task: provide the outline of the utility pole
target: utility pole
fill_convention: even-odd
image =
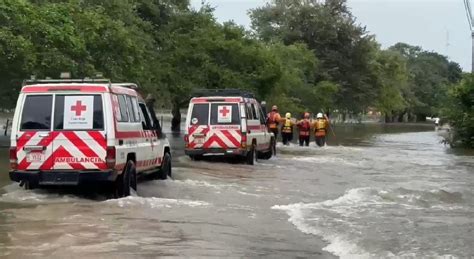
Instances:
[[[471,71],[473,74],[474,72],[474,23],[473,16],[474,16],[471,8],[471,4],[470,1],[472,0],[464,0],[465,10],[466,8],[466,13],[470,29],[471,33],[472,41],[472,61],[471,66],[472,64]]]

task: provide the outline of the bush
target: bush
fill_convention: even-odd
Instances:
[[[463,80],[449,91],[449,99],[445,113],[448,120],[454,131],[453,138],[450,140],[453,146],[461,146],[470,148],[474,148],[474,74],[465,74]]]

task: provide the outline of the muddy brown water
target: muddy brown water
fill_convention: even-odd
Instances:
[[[227,163],[223,161],[192,161],[183,154],[182,135],[167,134],[173,144],[174,180],[140,182],[137,195],[123,199],[107,200],[100,194],[67,190],[42,190],[26,191],[8,180],[8,149],[0,149],[0,166],[4,173],[0,175],[0,256],[13,258],[26,257],[63,257],[117,258],[171,256],[186,257],[264,257],[293,258],[297,257],[330,258],[339,256],[344,258],[427,257],[449,256],[458,257],[474,257],[474,155],[472,151],[460,150],[453,151],[439,143],[441,139],[432,127],[421,125],[382,125],[375,124],[337,126],[326,147],[318,148],[313,144],[308,148],[278,146],[278,155],[268,161],[260,161],[254,166]]]

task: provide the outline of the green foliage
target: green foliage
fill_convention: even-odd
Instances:
[[[56,78],[62,71],[70,71],[74,77],[94,76],[98,71],[114,81],[130,81],[139,83],[144,91],[154,94],[161,105],[172,107],[175,126],[179,126],[180,108],[184,107],[195,89],[210,88],[238,88],[252,91],[261,99],[280,106],[282,110],[297,114],[307,111],[314,112],[339,110],[344,113],[359,113],[369,108],[377,108],[392,121],[407,114],[411,117],[416,114],[420,118],[438,113],[444,103],[452,102],[453,94],[448,95],[452,86],[461,80],[461,70],[458,64],[451,62],[444,56],[402,43],[396,44],[388,50],[382,50],[379,45],[356,20],[347,7],[345,0],[308,1],[292,0],[272,0],[261,7],[250,11],[253,32],[231,22],[221,24],[216,21],[211,7],[204,4],[200,10],[190,9],[189,0],[114,0],[106,1],[84,0],[0,0],[0,100],[5,108],[12,108],[22,80],[31,76]]]
[[[397,112],[402,111],[406,106],[406,101],[402,94],[406,91],[408,75],[405,61],[401,55],[393,51],[386,50],[384,51],[379,51],[376,61],[373,65],[373,71],[375,80],[377,80],[376,84],[379,86],[378,93],[378,97],[375,105],[381,112],[388,116],[392,116]]]
[[[338,107],[345,110],[358,111],[363,109],[375,99],[375,93],[372,89],[376,87],[370,79],[371,63],[375,57],[378,46],[374,41],[372,36],[368,35],[364,27],[359,26],[348,9],[344,0],[319,1],[273,0],[264,6],[251,11],[252,25],[259,38],[267,42],[276,42],[281,41],[285,44],[304,43],[312,50],[319,61],[319,68],[313,71],[316,81],[331,81],[338,85],[339,90],[336,95]]]
[[[458,64],[451,62],[444,56],[437,53],[425,51],[418,47],[411,46],[403,43],[398,43],[389,49],[399,52],[405,58],[409,75],[408,78],[408,89],[405,90],[405,97],[407,104],[407,108],[412,111],[421,119],[427,116],[438,114],[442,105],[446,98],[447,89],[453,84],[459,82],[462,72]]]
[[[474,74],[465,74],[463,80],[451,89],[449,91],[448,100],[444,114],[447,118],[449,122],[454,129],[454,139],[452,140],[453,144],[459,143],[465,147],[474,148]]]

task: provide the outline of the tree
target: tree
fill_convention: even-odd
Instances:
[[[444,56],[437,53],[425,51],[419,47],[413,46],[403,43],[397,43],[389,49],[400,53],[406,59],[407,65],[407,69],[409,73],[408,82],[408,89],[404,89],[404,97],[407,103],[407,111],[415,114],[418,120],[423,120],[428,116],[434,115],[438,114],[442,105],[446,98],[447,91],[451,85],[459,82],[462,72],[459,65],[450,61]]]
[[[376,63],[374,63],[373,68],[374,77],[379,88],[375,105],[377,109],[385,115],[385,122],[393,122],[395,118],[394,117],[398,112],[402,111],[406,106],[406,101],[403,95],[406,91],[407,85],[408,75],[405,61],[401,55],[395,51],[385,50],[380,50],[377,56]]]
[[[474,148],[474,74],[465,74],[461,82],[451,89],[450,88],[448,96],[449,98],[447,103],[446,103],[443,115],[446,116],[449,122],[454,129],[454,136],[450,143],[454,146],[458,144],[465,147]]]
[[[338,86],[336,106],[344,110],[358,112],[375,101],[376,87],[370,77],[371,63],[375,58],[378,47],[372,36],[368,35],[364,27],[357,25],[355,19],[348,9],[345,0],[331,0],[322,2],[314,0],[303,1],[297,0],[273,0],[262,7],[254,9],[250,13],[252,20],[252,26],[258,38],[268,42],[276,42],[281,41],[286,45],[303,42],[312,50],[319,61],[318,69],[314,71],[316,82],[323,81],[332,81]]]

